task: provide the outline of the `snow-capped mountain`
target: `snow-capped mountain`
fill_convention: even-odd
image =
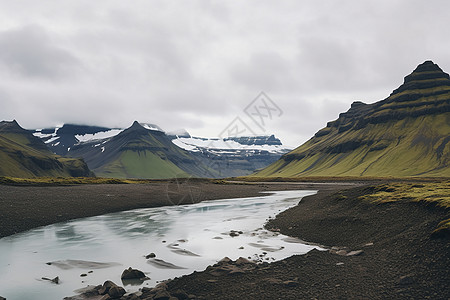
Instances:
[[[67,155],[73,147],[75,145],[82,143],[87,143],[96,142],[93,147],[98,147],[107,140],[121,133],[125,129],[121,128],[111,128],[96,126],[65,124],[51,128],[40,129],[34,130],[33,135],[41,139],[52,152],[61,155]],[[146,129],[150,130],[163,132],[163,130],[157,125],[146,123],[140,123],[140,125]]]
[[[289,150],[284,147],[279,139],[277,139],[274,135],[268,136],[237,137],[230,137],[221,139],[219,138],[208,138],[194,137],[183,135],[185,136],[179,136],[173,137],[172,142],[181,148],[186,150],[195,152],[208,151],[212,153],[220,155],[225,153],[228,154],[239,151],[243,152],[254,153],[262,151],[266,151],[270,153],[281,154],[287,153]]]
[[[131,127],[126,129],[67,124],[53,128],[40,129],[33,131],[35,136],[41,138],[50,150],[59,155],[84,158],[89,167],[100,176],[115,177],[146,177],[159,178],[175,176],[179,173],[189,174],[199,177],[225,177],[247,175],[258,169],[263,168],[275,161],[288,151],[274,135],[268,136],[213,138],[192,137],[186,130],[182,130],[166,133],[158,126],[153,124],[135,122]],[[147,171],[143,166],[150,170],[155,162],[158,161],[158,166],[161,170],[161,176],[154,172]],[[121,170],[110,171],[111,166],[120,164]],[[139,165],[139,170],[133,170],[133,166],[127,166],[128,162],[135,166]],[[160,159],[171,164],[162,163]],[[142,156],[143,150],[147,155]],[[126,160],[123,155],[126,151]],[[137,157],[133,156],[136,151]],[[131,155],[135,158],[130,160]]]

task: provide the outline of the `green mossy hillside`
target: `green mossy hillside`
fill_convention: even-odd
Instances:
[[[405,83],[397,89],[386,99],[369,105],[361,102],[354,102],[348,112],[340,114],[337,120],[328,123],[326,127],[318,131],[314,137],[276,162],[253,175],[261,177],[347,176],[391,177],[449,177],[450,139],[450,78],[436,65],[428,61],[414,69],[413,73],[405,77]]]
[[[65,158],[53,154],[46,148],[45,144],[26,130],[20,127],[16,121],[8,122],[4,121],[0,123],[0,176],[25,177],[58,176],[94,176],[82,159],[74,158]]]

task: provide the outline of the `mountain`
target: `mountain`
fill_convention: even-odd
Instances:
[[[93,126],[69,124],[64,124],[64,125],[53,128],[38,129],[33,132],[33,135],[41,139],[53,153],[60,155],[66,155],[74,145],[80,142],[107,138],[115,135],[122,131],[122,129]]]
[[[10,122],[6,121],[0,122],[0,176],[23,177],[60,176],[94,176],[82,159],[66,158],[56,155],[50,152],[42,141],[34,136],[30,131],[23,129],[15,120]]]
[[[146,124],[141,124],[136,121],[128,128],[120,131],[116,134],[112,136],[100,139],[95,139],[95,136],[102,136],[114,133],[113,130],[103,131],[105,134],[97,133],[93,134],[90,139],[85,135],[81,141],[71,146],[67,155],[74,157],[83,157],[91,169],[95,172],[97,176],[120,178],[160,178],[183,177],[205,173],[206,167],[199,163],[191,156],[189,152],[174,145],[164,132],[157,126]]]
[[[127,178],[160,178],[194,176],[215,178],[248,175],[259,169],[263,168],[275,161],[288,151],[275,136],[231,137],[225,139],[192,137],[186,130],[181,130],[165,133],[158,125],[134,122],[130,128],[124,129],[68,124],[54,128],[39,129],[34,131],[34,135],[42,140],[52,152],[69,157],[83,157],[87,164],[98,176]]]
[[[267,136],[236,137],[220,138],[210,138],[192,137],[186,131],[181,134],[169,136],[174,144],[182,148],[191,152],[197,159],[218,172],[220,177],[225,177],[242,176],[251,174],[256,170],[261,169],[278,160],[281,156],[289,151],[282,144],[280,140],[273,135]]]
[[[450,148],[450,76],[430,60],[418,66],[413,72],[404,78],[404,83],[390,94],[388,98],[372,104],[365,104],[361,102],[354,102],[348,111],[340,114],[338,119],[328,123],[326,127],[318,131],[309,141],[292,151],[282,156],[281,159],[253,175],[258,176],[291,177],[314,176],[450,176],[449,160]]]

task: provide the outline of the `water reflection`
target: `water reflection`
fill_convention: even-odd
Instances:
[[[297,204],[301,197],[315,193],[315,191],[282,191],[266,197],[258,197],[209,201],[188,205],[135,210],[83,219],[52,225],[9,237],[0,240],[0,293],[9,300],[20,299],[32,299],[36,294],[48,299],[58,299],[72,295],[72,291],[87,285],[97,285],[108,279],[120,284],[120,276],[125,268],[131,267],[139,269],[150,277],[148,281],[127,283],[127,291],[137,290],[141,285],[151,286],[162,280],[179,276],[198,270],[202,270],[226,256],[236,260],[240,256],[273,261],[287,257],[293,254],[302,254],[314,248],[299,241],[262,228],[267,218],[275,216],[278,212]],[[59,277],[59,284],[55,284],[39,279]]]

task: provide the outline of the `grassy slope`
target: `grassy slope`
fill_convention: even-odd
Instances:
[[[371,124],[359,130],[353,130],[338,134],[337,129],[321,139],[312,139],[291,153],[304,153],[321,146],[330,145],[337,142],[366,139],[378,140],[376,144],[362,146],[350,152],[344,153],[327,153],[319,152],[300,160],[289,162],[280,160],[254,175],[259,176],[275,176],[279,177],[306,176],[450,176],[450,171],[448,167],[448,158],[450,154],[450,147],[449,142],[443,149],[440,161],[436,154],[436,149],[449,134],[450,113],[436,115],[422,116],[414,119],[408,118],[398,121],[379,124]]]
[[[12,134],[3,134],[0,137],[0,149],[2,150],[0,153],[0,175],[6,175],[20,177],[49,176],[69,176],[69,174],[63,170],[53,169],[44,169],[35,163],[38,161],[43,165],[50,165],[56,161],[52,161],[51,157],[44,152],[38,150],[26,145],[28,143],[27,139],[20,135]]]
[[[81,160],[72,158],[64,158],[53,154],[45,148],[45,146],[33,143],[26,135],[18,133],[1,132],[0,139],[0,176],[28,177],[53,176],[70,176],[87,175],[84,164]]]
[[[141,151],[134,151],[128,150],[121,153],[117,159],[100,168],[95,170],[97,175],[100,176],[118,178],[163,178],[186,177],[190,176],[185,172],[183,171],[170,161],[162,158],[163,156],[158,156],[157,154],[147,150]]]

